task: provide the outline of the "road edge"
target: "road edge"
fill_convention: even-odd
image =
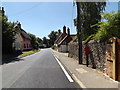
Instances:
[[[82,89],[87,90],[89,90],[87,88],[77,77],[65,64],[63,64],[58,56],[54,54],[54,53],[53,51],[53,56],[56,57],[57,57],[57,59],[61,62],[64,67],[70,74],[74,80]]]

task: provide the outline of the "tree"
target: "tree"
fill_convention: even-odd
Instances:
[[[43,47],[42,43],[42,39],[38,37],[37,36],[38,47],[41,48]]]
[[[30,33],[27,34],[30,36],[31,40],[31,44],[33,49],[38,49],[39,45],[39,44],[35,35]]]
[[[100,13],[103,12],[104,8],[105,10],[106,2],[79,2],[80,4],[80,17],[81,21],[80,19],[81,24],[82,36],[83,40],[84,40],[89,36],[92,34],[96,33],[99,27],[95,26],[97,27],[91,27],[91,25],[97,24],[100,20],[101,22],[101,17]],[[76,27],[77,23],[77,19],[74,19],[74,24]]]
[[[45,37],[43,37],[43,39],[42,43],[46,45],[46,47],[50,47],[50,40]]]
[[[98,31],[93,38],[93,39],[103,41],[105,41],[112,37],[116,37],[120,38],[120,13],[116,13],[116,14],[113,12],[109,13],[103,13],[103,19],[105,19],[105,21],[98,22],[100,23],[96,25],[100,27],[98,30]]]
[[[11,53],[13,50],[13,46],[12,45],[15,40],[15,36],[17,32],[16,27],[15,29],[16,23],[14,22],[8,22],[8,18],[5,16],[3,16],[2,18],[2,22],[1,20],[0,23],[2,23],[2,49],[3,53]]]
[[[59,32],[55,31],[51,31],[51,32],[48,36],[50,40],[50,44],[49,42],[50,46],[54,45],[54,43],[56,39],[57,33]]]
[[[38,37],[37,36],[37,40],[40,45],[42,43],[42,39]]]

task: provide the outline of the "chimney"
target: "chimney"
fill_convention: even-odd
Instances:
[[[1,12],[3,17],[5,14],[4,7],[3,6]]]
[[[63,29],[63,33],[67,34],[66,33],[66,26],[64,25]]]
[[[61,34],[61,30],[59,28],[58,33],[59,36]]]
[[[70,29],[68,27],[67,30],[68,36],[70,36]]]
[[[19,27],[17,28],[21,28],[21,26],[20,21],[17,26]]]

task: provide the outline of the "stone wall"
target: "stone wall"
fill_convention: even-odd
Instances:
[[[91,52],[91,54],[89,56],[89,66],[91,67],[95,66],[93,67],[96,68],[103,72],[104,72],[106,68],[105,65],[106,57],[106,53],[107,43],[100,43],[96,41],[90,41],[88,44],[90,48]],[[69,55],[67,56],[72,57],[78,60],[78,44],[76,43],[70,43],[68,47],[69,49]],[[82,50],[83,54],[83,64],[86,64],[86,58],[85,60],[84,50]],[[84,49],[84,45],[83,43],[83,47]]]
[[[119,80],[118,77],[120,77],[120,72],[119,74],[120,68],[119,70],[120,64],[119,66],[120,58],[120,45],[118,45],[118,39],[120,42],[120,39],[115,37],[111,37],[113,38],[110,38],[107,42],[101,43],[97,41],[92,40],[88,42],[88,44],[90,48],[91,52],[89,56],[89,67],[93,67],[101,71],[107,75],[111,78],[113,78],[115,80]],[[70,44],[69,42],[68,48],[69,52],[68,56],[74,58],[78,60],[78,43],[75,43],[71,42]],[[83,62],[81,63],[86,64],[86,59],[84,53],[84,50],[83,50],[82,49],[83,54],[82,52],[83,58]],[[84,49],[84,42],[83,43],[83,49]]]
[[[72,58],[78,59],[78,43],[70,43],[68,46],[68,56]]]

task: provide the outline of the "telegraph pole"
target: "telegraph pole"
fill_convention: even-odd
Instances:
[[[78,54],[79,64],[82,64],[82,37],[81,30],[81,26],[80,13],[80,2],[77,2],[76,0],[77,8],[77,29],[78,43]]]

